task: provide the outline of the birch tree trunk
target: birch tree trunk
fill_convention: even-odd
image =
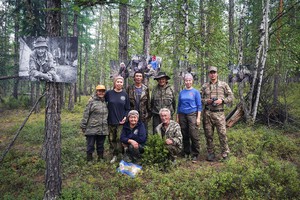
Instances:
[[[234,61],[235,59],[233,57],[233,53],[235,41],[234,32],[234,7],[235,5],[234,0],[229,0],[229,66],[234,63],[235,63]]]
[[[269,0],[266,0],[265,5],[262,23],[262,28],[261,37],[263,42],[262,45],[262,55],[260,60],[261,64],[258,80],[257,93],[254,105],[253,111],[252,122],[254,123],[256,119],[257,112],[260,95],[261,88],[263,79],[263,75],[266,61],[267,57],[268,48],[269,44],[269,35],[268,31],[269,23]]]
[[[244,26],[244,16],[245,18],[244,9],[246,7],[242,6],[244,7],[241,10],[241,16],[239,21],[238,38],[238,47],[239,51],[238,56],[238,66],[242,66],[243,64],[243,44]],[[251,118],[250,119],[250,114],[248,109],[246,100],[244,96],[244,89],[245,83],[243,82],[239,82],[238,88],[240,101],[244,114],[244,116],[246,120],[246,122],[249,122]]]
[[[61,111],[61,84],[59,83],[47,82],[46,85],[47,98],[46,103],[46,108],[45,115],[46,113],[45,124],[45,143],[46,163],[45,186],[44,199],[58,199],[61,192],[62,181],[61,178],[61,119],[60,115]],[[60,36],[61,20],[60,12],[61,4],[61,0],[46,0],[46,29],[48,36]]]
[[[249,105],[248,109],[250,113],[253,113],[253,101],[254,91],[257,83],[257,79],[259,67],[261,55],[264,41],[264,35],[263,30],[264,24],[264,20],[263,18],[260,28],[260,35],[261,33],[259,45],[256,51],[256,56],[254,68],[253,75],[253,79],[249,95]],[[255,99],[254,100],[255,102]]]

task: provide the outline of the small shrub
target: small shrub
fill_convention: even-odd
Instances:
[[[159,169],[166,169],[170,166],[170,162],[168,159],[168,151],[166,147],[164,142],[159,135],[155,134],[157,135],[149,135],[148,138],[147,143],[145,148],[145,152],[143,153],[143,157],[142,161],[147,165],[151,165],[158,166]]]

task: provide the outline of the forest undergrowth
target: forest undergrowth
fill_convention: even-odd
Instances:
[[[62,143],[61,148],[62,190],[61,199],[299,199],[300,177],[300,130],[296,126],[288,125],[281,127],[270,127],[260,124],[248,126],[241,122],[228,130],[228,139],[231,152],[229,161],[224,162],[220,161],[210,162],[205,161],[206,154],[204,132],[200,129],[201,141],[201,151],[199,161],[195,164],[183,158],[178,158],[176,165],[169,166],[167,170],[163,170],[150,164],[144,165],[142,162],[142,171],[134,179],[117,172],[118,163],[113,165],[109,163],[111,156],[108,150],[108,141],[105,145],[105,162],[98,162],[86,163],[85,138],[80,129],[79,125],[84,107],[89,97],[82,97],[81,102],[76,105],[74,111],[63,110],[61,117],[61,137]],[[32,114],[16,141],[0,165],[0,199],[43,199],[44,185],[45,163],[41,156],[44,134],[45,113],[43,109],[39,114]],[[1,155],[13,138],[19,127],[28,114],[28,109],[20,108],[16,109],[1,109],[0,146]],[[215,134],[216,147],[217,153],[220,153],[217,134]],[[294,107],[293,112],[299,112],[299,107]],[[292,96],[291,101],[297,100]],[[292,95],[300,95],[297,92]]]

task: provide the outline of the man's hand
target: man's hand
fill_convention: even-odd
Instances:
[[[214,101],[215,104],[220,105],[224,102],[223,101],[222,99],[218,99]]]
[[[213,102],[213,100],[212,99],[208,99],[207,101],[207,105],[211,105]]]
[[[84,134],[86,130],[85,128],[84,128],[81,129]]]
[[[171,145],[169,144],[173,144],[173,140],[170,139],[166,139],[165,143],[166,141],[166,144]]]

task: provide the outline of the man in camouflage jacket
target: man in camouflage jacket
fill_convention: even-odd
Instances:
[[[144,76],[143,72],[139,71],[138,71],[134,73],[134,84],[130,85],[127,89],[127,93],[129,97],[130,105],[130,109],[133,110],[137,110],[139,113],[139,118],[144,124],[147,132],[147,123],[151,117],[151,110],[150,99],[149,88],[145,85],[142,82],[144,78]]]
[[[160,117],[161,117],[162,123],[157,126],[156,129],[157,134],[158,134],[164,139],[165,139],[166,146],[169,152],[169,156],[171,160],[171,161],[175,161],[175,157],[182,151],[182,145],[183,147],[182,141],[182,137],[180,125],[176,122],[172,120],[171,119],[171,114],[170,110],[166,108],[162,108],[159,113]]]
[[[91,161],[94,157],[92,155],[95,149],[94,145],[96,144],[96,149],[98,156],[98,160],[103,159],[104,145],[105,139],[108,134],[108,121],[107,123],[108,112],[107,105],[104,98],[105,92],[105,85],[98,85],[96,88],[96,93],[89,101],[84,111],[80,126],[82,130],[86,137],[87,147],[87,161]]]
[[[157,76],[153,79],[158,81],[158,85],[154,87],[152,92],[151,99],[151,105],[153,121],[153,133],[155,133],[155,129],[159,123],[160,124],[162,122],[159,113],[160,109],[164,108],[168,108],[169,109],[171,113],[171,118],[174,113],[176,108],[176,102],[175,95],[172,88],[171,87],[168,83],[169,78],[171,77],[167,76],[165,72],[159,72]]]
[[[211,66],[208,70],[210,82],[205,83],[202,87],[201,91],[202,95],[202,105],[204,105],[203,114],[203,126],[205,134],[208,154],[207,159],[208,161],[212,161],[215,159],[214,148],[213,136],[214,132],[214,128],[216,127],[219,137],[220,144],[221,148],[221,155],[224,160],[228,159],[228,155],[230,151],[227,140],[226,131],[226,121],[224,111],[224,105],[232,102],[234,97],[233,93],[227,83],[218,80],[217,67]]]

